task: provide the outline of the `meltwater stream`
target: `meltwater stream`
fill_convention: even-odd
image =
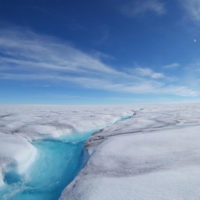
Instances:
[[[70,136],[57,139],[48,139],[38,140],[32,143],[37,149],[38,155],[34,163],[30,169],[27,173],[25,177],[20,177],[13,171],[8,173],[4,175],[4,181],[8,184],[0,190],[0,199],[3,200],[57,200],[59,197],[63,189],[70,183],[80,170],[84,163],[85,157],[85,153],[83,147],[85,141],[93,132],[86,132],[88,133],[74,134]]]
[[[94,131],[84,133],[78,134],[73,134],[70,136],[64,137],[57,139],[44,139],[33,142],[33,145],[37,148],[38,154],[37,158],[32,166],[24,177],[20,177],[16,172],[12,171],[4,175],[4,182],[8,184],[0,189],[0,199],[3,200],[57,200],[65,187],[70,183],[80,170],[83,166],[87,156],[85,151],[83,147],[85,142],[88,138]],[[132,116],[126,116],[116,122],[127,120]]]

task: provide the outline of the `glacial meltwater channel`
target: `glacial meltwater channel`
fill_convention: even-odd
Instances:
[[[37,149],[38,155],[34,163],[30,169],[24,177],[20,177],[16,172],[12,171],[4,175],[4,181],[8,184],[0,189],[0,199],[3,200],[57,200],[59,197],[63,189],[70,183],[80,170],[82,167],[86,156],[83,147],[86,139],[91,135],[93,131],[85,133],[78,134],[74,133],[74,134],[70,136],[57,139],[48,139],[38,140],[32,143]]]
[[[84,144],[88,137],[96,130],[84,133],[75,133],[68,136],[56,139],[47,139],[37,140],[32,143],[37,148],[38,154],[36,159],[28,171],[23,177],[17,174],[16,170],[12,170],[4,174],[4,181],[6,184],[0,190],[0,200],[57,200],[63,190],[74,178],[83,166],[86,159],[87,161],[87,154],[84,150]],[[117,122],[127,120],[133,116],[128,116],[116,121]]]

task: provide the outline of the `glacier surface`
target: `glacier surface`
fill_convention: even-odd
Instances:
[[[95,130],[110,125],[116,121],[133,113],[130,107],[124,106],[40,106],[35,106],[0,106],[0,198],[4,200],[12,199],[13,200],[18,199],[22,200],[27,199],[43,199],[48,197],[46,196],[42,196],[35,198],[31,198],[29,193],[23,191],[27,191],[28,186],[22,181],[32,182],[28,179],[33,179],[34,185],[42,185],[43,188],[37,193],[47,193],[48,189],[44,191],[43,187],[52,187],[57,181],[63,185],[66,181],[59,180],[63,174],[67,175],[67,171],[66,166],[61,167],[67,163],[68,163],[73,171],[71,174],[76,174],[76,165],[78,165],[78,158],[72,160],[69,158],[75,154],[80,155],[81,151],[78,147],[79,142],[83,141]],[[55,165],[60,167],[59,173],[55,173]],[[51,196],[49,199],[56,199]],[[65,179],[70,179],[71,175]],[[36,180],[36,178],[41,178],[41,180]],[[62,152],[67,150],[66,154]],[[44,169],[48,166],[48,170]],[[38,165],[41,161],[44,162]],[[80,149],[82,146],[80,142]],[[24,195],[19,194],[20,192]]]
[[[196,200],[200,199],[200,191],[199,187],[200,181],[200,147],[199,143],[200,139],[200,104],[177,104],[175,105],[146,105],[135,107],[135,115],[131,118],[114,124],[93,134],[87,141],[85,146],[88,150],[90,157],[86,165],[75,179],[66,187],[59,200],[109,200],[113,199],[118,200],[173,200],[185,200],[189,199]]]
[[[54,145],[50,149],[43,146],[39,150],[40,141],[49,141],[53,140],[58,141],[68,142],[75,148],[77,143],[88,137],[90,133],[95,132],[85,143],[85,149],[88,151],[89,157],[88,161],[76,177],[63,191],[60,200],[109,200],[113,199],[120,200],[153,200],[157,199],[170,200],[174,199],[179,200],[189,199],[196,200],[200,198],[199,180],[200,170],[200,104],[166,104],[161,105],[144,105],[122,106],[0,106],[0,195],[2,190],[10,185],[17,187],[17,183],[24,178],[30,179],[32,175],[28,174],[31,170],[42,174],[45,169],[41,167],[41,173],[35,166],[38,159],[43,159],[43,151],[54,154],[43,167],[54,164],[54,157],[61,153]],[[56,182],[58,173],[54,174],[54,168],[48,169],[49,173],[54,175],[46,182],[47,173],[41,180],[33,180],[36,184],[41,182],[45,188],[52,182]],[[15,193],[10,196],[8,195],[1,196],[3,200],[22,200],[21,196],[15,197]],[[64,162],[57,163],[58,171],[62,171]],[[37,198],[48,200],[52,199],[50,194],[49,198],[43,197]],[[64,152],[68,147],[64,146],[59,148]],[[66,158],[67,154],[63,154],[61,158]],[[29,196],[23,199],[32,200]],[[59,152],[52,151],[55,147]],[[16,193],[21,190],[21,188],[17,188]],[[74,150],[79,152],[80,155],[80,150]]]

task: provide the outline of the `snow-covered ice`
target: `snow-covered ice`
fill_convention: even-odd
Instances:
[[[56,138],[72,134],[83,133],[94,129],[103,127],[116,121],[125,116],[133,114],[133,111],[129,108],[131,107],[123,106],[118,107],[114,106],[69,106],[26,106],[0,106],[0,186],[7,184],[6,179],[6,175],[10,173],[15,173],[20,175],[25,174],[28,169],[34,161],[37,155],[37,149],[32,145],[33,140],[37,140],[47,138]]]
[[[83,134],[88,131],[97,130],[86,142],[85,147],[88,151],[89,155],[89,159],[85,166],[74,180],[66,187],[59,200],[110,200],[114,199],[119,200],[161,200],[179,200],[190,199],[195,200],[200,199],[200,190],[198,186],[200,183],[200,147],[199,143],[200,139],[200,104],[172,104],[170,105],[106,106],[0,106],[0,188],[7,184],[6,175],[13,170],[20,175],[26,174],[26,172],[32,164],[37,156],[37,149],[34,145],[34,141],[49,138],[57,138],[65,136],[72,136]]]
[[[141,106],[141,109],[136,109],[135,115],[131,118],[108,127],[96,133],[87,141],[86,146],[90,154],[90,158],[84,168],[75,179],[63,192],[60,200],[109,200],[113,199],[118,200],[172,200],[183,200],[189,199],[196,200],[200,199],[200,191],[199,187],[200,181],[200,104],[178,104],[176,105],[157,105]]]
[[[80,132],[91,131],[89,130],[100,128],[112,123],[121,118],[132,114],[133,112],[130,107],[126,106],[0,106],[0,131],[6,134],[20,135],[30,140],[37,139],[52,137],[59,137],[67,134]]]
[[[4,175],[12,172],[13,173],[17,172],[15,173],[22,174],[26,172],[26,171],[33,162],[36,156],[37,152],[34,146],[25,139],[22,137],[17,135],[17,136],[9,134],[0,133],[0,180],[0,184],[3,185],[4,184],[3,179]]]

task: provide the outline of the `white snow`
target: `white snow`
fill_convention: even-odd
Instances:
[[[182,168],[177,170],[159,171],[155,173],[150,173],[142,176],[126,177],[117,177],[95,176],[96,177],[89,176],[85,177],[76,185],[76,189],[73,194],[69,194],[66,198],[62,197],[61,199],[70,199],[83,200],[81,199],[93,200],[155,200],[199,200],[200,194],[199,183],[200,185],[200,172],[199,167],[192,167]]]
[[[12,134],[21,135],[29,140],[42,138],[47,137],[58,137],[72,133],[91,131],[93,129],[105,127],[106,125],[111,124],[122,117],[133,114],[132,107],[124,106],[0,106],[0,131],[4,133]]]
[[[37,152],[31,142],[35,140],[50,137],[57,137],[84,132],[99,128],[107,127],[96,133],[87,141],[86,147],[89,151],[90,157],[89,161],[76,178],[62,193],[61,200],[109,200],[113,199],[120,200],[179,200],[190,199],[195,200],[200,199],[200,191],[199,187],[200,181],[200,104],[178,104],[174,105],[150,105],[128,106],[0,106],[0,186],[4,185],[3,176],[10,164],[14,165],[20,174],[24,174],[34,161]],[[130,119],[114,123],[121,118],[132,114],[136,114]]]
[[[0,186],[1,188],[4,184],[2,171],[0,171]]]
[[[34,160],[36,156],[37,152],[33,145],[20,136],[16,136],[8,134],[0,133],[0,185],[3,185],[3,174],[7,172],[7,170],[16,170],[17,174],[21,174],[25,173]],[[9,168],[12,167],[12,169]]]
[[[186,105],[154,106],[143,106],[144,110],[139,110],[134,117],[125,121],[115,124],[92,136],[88,141],[86,145],[91,156],[86,166],[75,179],[63,192],[60,200],[112,200],[110,199],[121,200],[185,200],[189,199],[196,200],[200,199],[200,191],[199,187],[200,181],[200,123],[200,105],[196,104]],[[98,139],[99,135],[102,138]]]
[[[52,137],[57,137],[89,131],[98,128],[106,126],[107,124],[111,124],[122,117],[132,114],[133,112],[130,107],[124,106],[53,106],[24,106],[0,106],[0,186],[4,185],[4,174],[12,168],[15,168],[19,174],[25,174],[28,169],[34,161],[37,153],[37,151],[31,142],[34,140]]]

